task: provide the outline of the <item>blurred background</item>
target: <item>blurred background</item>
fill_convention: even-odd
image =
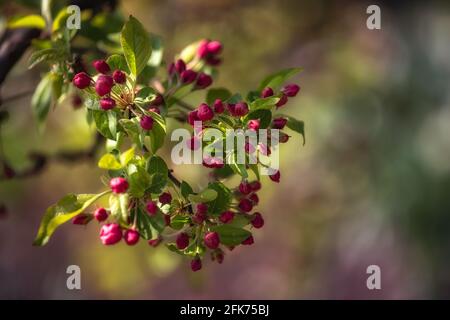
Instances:
[[[98,227],[94,222],[86,227],[67,224],[58,229],[47,246],[40,248],[30,246],[46,207],[67,193],[93,193],[103,189],[95,162],[51,163],[42,174],[25,179],[0,182],[0,202],[6,206],[0,220],[0,298],[83,299],[295,299],[315,298],[348,299],[450,298],[450,74],[450,7],[447,1],[370,1],[284,1],[190,0],[148,1],[131,0],[120,2],[119,11],[125,16],[132,13],[152,32],[162,36],[165,44],[165,59],[169,60],[186,45],[201,38],[220,39],[224,45],[224,62],[215,86],[227,86],[233,91],[246,92],[257,87],[263,76],[285,67],[302,66],[305,70],[295,79],[302,87],[301,93],[282,111],[306,122],[306,146],[296,134],[281,150],[281,183],[276,185],[264,177],[259,208],[267,224],[255,233],[255,245],[227,252],[223,265],[207,262],[201,272],[191,273],[186,260],[162,247],[152,248],[143,240],[136,247],[127,247],[124,243],[111,247],[103,247],[98,239]],[[2,146],[5,157],[18,168],[27,167],[29,151],[79,150],[91,145],[94,130],[86,124],[84,110],[74,110],[69,102],[51,111],[45,131],[39,135],[30,110],[30,94],[0,107],[10,111],[10,120],[1,126]],[[42,70],[26,71],[27,52],[2,86],[2,98],[36,87]],[[0,1],[2,22],[13,15],[34,12],[27,4],[34,1]],[[173,167],[176,175],[198,187],[206,185],[205,169]],[[66,267],[73,264],[81,266],[82,290],[69,291],[66,287]],[[381,30],[368,30],[366,8],[371,3],[381,7]],[[380,265],[382,290],[367,290],[368,265]],[[170,147],[162,151],[164,159],[170,159]],[[203,97],[194,95],[190,102],[199,103]]]

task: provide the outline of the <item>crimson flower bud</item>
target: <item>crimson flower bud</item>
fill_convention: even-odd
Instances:
[[[189,246],[189,238],[188,234],[183,232],[178,235],[176,239],[176,245],[178,249],[182,250]]]
[[[164,214],[164,219],[166,227],[167,226],[169,226],[171,222],[171,216],[167,214]]]
[[[257,180],[254,181],[250,183],[250,184],[252,191],[254,191],[255,192],[260,190],[261,188],[261,183]]]
[[[171,63],[168,68],[168,72],[171,77],[176,71],[175,66],[175,64],[173,63]]]
[[[201,270],[202,266],[202,264],[200,258],[196,258],[191,261],[191,270],[194,272]]]
[[[192,136],[187,142],[187,145],[189,149],[194,150],[198,150],[200,146],[200,140],[196,136]]]
[[[248,121],[247,127],[252,130],[256,130],[255,131],[259,130],[260,126],[260,120],[256,119],[255,119]]]
[[[300,87],[298,85],[294,84],[289,84],[287,85],[280,90],[287,96],[290,97],[295,97],[299,91],[300,89]]]
[[[159,245],[162,239],[159,236],[158,238],[149,240],[148,243],[150,246],[155,247]]]
[[[273,119],[272,127],[276,129],[280,129],[280,130],[284,128],[287,122],[287,119],[280,117],[281,118],[277,118]]]
[[[208,210],[208,205],[203,203],[198,203],[196,207],[197,213],[206,214]]]
[[[268,156],[271,154],[271,151],[269,147],[265,144],[261,142],[260,142],[257,147],[258,149],[263,155]]]
[[[156,214],[158,210],[158,207],[155,201],[148,201],[146,205],[146,209],[148,213],[148,214],[152,216]]]
[[[114,108],[116,104],[115,100],[109,97],[105,97],[100,99],[100,106],[102,110],[109,110]]]
[[[245,142],[244,148],[245,152],[249,154],[253,154],[255,152],[255,148],[251,143],[247,142]]]
[[[279,142],[282,143],[286,143],[289,139],[290,136],[284,133],[281,133],[279,137]]]
[[[253,236],[249,236],[248,238],[244,240],[241,244],[244,245],[252,245],[254,243],[254,239]]]
[[[159,200],[161,204],[170,204],[172,200],[172,197],[170,193],[166,192],[163,193],[159,196]]]
[[[198,111],[196,110],[192,110],[194,111],[189,112],[188,117],[188,121],[191,126],[194,126],[194,122],[196,121],[200,121],[199,117],[198,116]]]
[[[264,220],[262,216],[259,212],[256,212],[254,215],[252,220],[251,221],[252,226],[258,229],[263,227],[264,223]]]
[[[115,83],[122,84],[126,82],[126,75],[123,71],[119,70],[115,70],[112,76]]]
[[[184,71],[180,74],[181,81],[183,84],[187,84],[192,83],[197,77],[197,73],[194,71],[189,69]]]
[[[118,223],[110,223],[108,224],[103,225],[100,231],[100,236],[101,242],[105,245],[112,245],[120,241],[122,237],[122,231]]]
[[[208,49],[208,45],[209,41],[205,39],[201,41],[200,42],[197,51],[197,56],[202,59],[206,57],[207,56],[209,52]]]
[[[196,83],[196,88],[200,89],[204,89],[211,85],[213,81],[212,77],[204,73],[200,73],[198,76]]]
[[[239,186],[239,190],[242,194],[246,195],[250,193],[252,190],[250,184],[246,181],[245,180],[241,182]]]
[[[129,185],[126,179],[125,179],[121,177],[115,177],[110,180],[110,186],[113,192],[118,194],[119,193],[124,193],[128,189]]]
[[[236,103],[234,111],[237,116],[242,116],[240,117],[247,115],[249,111],[247,103],[243,102]]]
[[[219,220],[223,223],[227,223],[232,221],[234,217],[234,212],[230,211],[225,211],[224,213],[223,211],[219,217]]]
[[[151,130],[153,126],[153,123],[154,121],[152,117],[144,115],[141,119],[140,121],[140,125],[142,129],[147,130]]]
[[[238,206],[241,210],[245,212],[249,212],[251,211],[253,207],[253,203],[248,199],[244,199],[246,198],[242,199],[241,199]]]
[[[207,104],[203,103],[198,107],[197,115],[200,121],[208,121],[214,118],[214,113],[213,111]]]
[[[277,183],[279,183],[280,179],[280,172],[278,169],[274,174],[270,175],[269,174],[269,178],[273,181]]]
[[[158,93],[159,94],[156,94],[155,98],[151,101],[150,105],[153,106],[159,106],[163,104],[164,103],[164,99],[162,95]],[[159,114],[159,108],[157,113]]]
[[[223,101],[222,103],[221,99],[216,99],[213,106],[214,108],[214,112],[219,114],[223,113],[225,108],[224,109]]]
[[[101,208],[96,209],[94,213],[94,216],[97,221],[101,222],[107,219],[108,218],[108,214],[106,210],[107,209]]]
[[[251,200],[255,206],[256,205],[259,203],[259,198],[257,194],[255,193],[254,193],[249,196],[249,200]]]
[[[288,100],[288,99],[287,95],[283,94],[281,95],[283,96],[281,96],[279,101],[276,103],[276,107],[278,108],[286,104]]]
[[[209,232],[205,234],[204,238],[204,242],[207,247],[211,249],[215,249],[219,247],[220,241],[219,234],[216,232]]]
[[[153,108],[150,108],[147,110],[155,113],[160,114],[160,109],[156,107],[151,107]]]
[[[274,95],[273,89],[269,87],[264,88],[261,92],[261,98],[266,98]]]
[[[222,159],[215,157],[205,157],[203,160],[203,165],[208,168],[222,168],[224,165]]]
[[[124,235],[124,239],[127,245],[131,246],[136,244],[139,240],[139,233],[135,230],[133,229],[129,229],[125,231]]]
[[[75,86],[79,89],[84,89],[90,86],[91,80],[90,76],[84,72],[79,72],[81,73],[78,73],[74,76],[73,81],[74,86]]]
[[[207,217],[205,213],[200,213],[198,212],[192,216],[192,221],[198,224],[199,224],[203,223],[206,219]]]
[[[79,214],[72,219],[72,223],[76,225],[87,225],[92,219],[92,215],[90,214]]]
[[[93,63],[94,68],[98,71],[97,72],[104,74],[106,74],[110,71],[110,67],[109,66],[106,62],[105,60],[95,60]]]
[[[104,75],[100,75],[97,79],[97,80],[95,84],[95,89],[97,93],[99,96],[103,96],[110,93],[111,91],[111,89],[114,84],[113,78],[110,76]]]
[[[179,59],[176,61],[174,66],[176,71],[180,74],[186,70],[186,66],[185,62],[181,59]]]
[[[218,41],[211,41],[206,44],[207,49],[208,53],[214,55],[219,54],[222,50],[222,44]]]

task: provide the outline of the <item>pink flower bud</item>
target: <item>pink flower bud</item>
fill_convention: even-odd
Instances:
[[[270,156],[271,152],[270,148],[265,144],[261,142],[260,142],[257,147],[258,149],[261,153],[262,154],[266,156]]]
[[[110,93],[111,89],[114,84],[113,79],[111,76],[104,75],[100,75],[97,79],[97,80],[95,84],[95,89],[97,93],[99,96],[103,96]]]
[[[200,73],[198,76],[196,83],[196,88],[200,89],[204,89],[208,87],[212,84],[213,80],[212,77],[204,73]]]
[[[94,215],[95,219],[100,222],[104,221],[108,218],[108,214],[106,210],[106,209],[102,208],[102,207],[95,210]]]
[[[189,236],[185,233],[183,232],[178,235],[176,239],[176,245],[178,249],[182,250],[189,246]]]
[[[208,168],[222,168],[224,165],[223,160],[219,158],[215,157],[204,157],[203,161],[203,165]]]
[[[219,220],[223,223],[227,223],[232,221],[234,217],[234,212],[230,211],[224,211],[226,212],[222,212],[219,218]]]
[[[74,76],[73,81],[74,86],[75,86],[79,89],[84,89],[90,86],[91,80],[90,76],[84,72],[79,72],[81,73],[78,73]]]
[[[205,39],[201,41],[200,42],[198,46],[197,52],[197,56],[202,59],[206,57],[207,56],[209,52],[208,49],[208,45],[209,41]]]
[[[153,106],[159,106],[163,104],[164,103],[164,99],[162,95],[158,93],[159,94],[156,94],[155,98],[151,101],[150,105]],[[159,111],[156,113],[160,114],[159,109],[156,109]]]
[[[215,56],[208,56],[206,59],[207,64],[213,66],[217,66],[221,64],[222,60],[219,58]]]
[[[149,240],[148,243],[149,245],[153,247],[157,247],[160,243],[162,239],[159,236],[158,238]]]
[[[87,225],[92,219],[92,215],[90,214],[80,214],[76,216],[72,219],[72,224],[79,225]]]
[[[248,238],[244,240],[241,244],[244,245],[252,245],[254,243],[254,239],[253,236],[249,236]]]
[[[214,108],[214,112],[218,114],[219,114],[223,113],[225,109],[223,104],[221,100],[222,99],[216,99],[213,106]]]
[[[255,148],[251,143],[247,142],[245,142],[244,148],[245,152],[249,154],[253,154],[255,152]]]
[[[186,66],[185,62],[181,59],[178,59],[175,63],[174,68],[175,66],[175,70],[179,73],[177,74],[180,74],[186,70]]]
[[[167,214],[162,215],[164,216],[165,224],[167,226],[169,226],[171,222],[171,216]]]
[[[95,60],[93,63],[94,68],[98,71],[97,72],[104,74],[106,74],[110,71],[110,67],[109,66],[106,62],[105,60]]]
[[[176,72],[175,65],[174,63],[171,63],[168,68],[168,74],[171,76]]]
[[[211,249],[215,249],[219,247],[220,241],[219,234],[216,232],[209,232],[205,234],[204,238],[204,242],[207,247]]]
[[[222,50],[222,44],[218,41],[211,41],[206,44],[207,50],[209,54],[215,55],[219,54]]]
[[[279,137],[279,141],[280,143],[284,143],[288,142],[290,136],[284,133],[281,133]]]
[[[136,230],[132,229],[129,229],[125,231],[124,235],[124,239],[127,245],[132,246],[136,244],[139,240],[140,237],[138,232]]]
[[[241,117],[247,115],[249,111],[247,103],[243,102],[236,103],[234,111],[236,115]]]
[[[189,112],[188,117],[188,121],[191,126],[194,126],[194,122],[196,121],[200,121],[199,117],[198,116],[198,111],[196,110],[192,110],[194,111]]]
[[[126,75],[123,71],[119,70],[115,70],[113,73],[113,79],[115,83],[122,84],[126,82]]]
[[[262,216],[259,212],[257,212],[253,215],[253,219],[251,221],[252,226],[258,229],[263,227],[264,223],[264,220]]]
[[[289,84],[287,85],[280,90],[287,96],[290,97],[295,97],[299,91],[300,89],[300,87],[298,85],[294,84]]]
[[[250,184],[246,181],[245,180],[243,181],[239,184],[239,190],[242,194],[246,195],[250,193],[252,190]]]
[[[200,213],[199,212],[195,213],[192,217],[192,221],[195,223],[199,224],[203,223],[206,219],[207,217],[205,213]]]
[[[208,205],[203,203],[198,203],[196,207],[197,213],[204,214],[206,214],[208,210]]]
[[[112,245],[120,241],[122,237],[122,231],[119,225],[115,223],[111,223],[103,225],[100,231],[100,238],[103,244],[106,245]]]
[[[269,87],[267,87],[263,89],[261,93],[261,98],[266,98],[274,95],[273,89]]]
[[[191,261],[191,270],[194,272],[201,270],[202,266],[201,260],[198,258],[196,258]]]
[[[197,114],[198,118],[202,121],[208,121],[214,118],[214,113],[213,111],[207,104],[203,103],[198,107],[197,111],[198,110]]]
[[[283,95],[281,96],[279,101],[276,103],[276,107],[278,108],[286,104],[288,100],[288,98],[285,94],[281,94]]]
[[[277,118],[273,119],[272,127],[276,129],[280,129],[280,130],[284,128],[287,122],[287,119],[280,117],[281,118]]]
[[[241,199],[238,206],[240,210],[242,210],[244,212],[249,212],[251,211],[253,207],[253,203],[248,199],[244,199],[246,198],[242,199]]]
[[[194,82],[197,77],[197,73],[194,71],[189,69],[184,71],[180,74],[181,81],[183,84],[188,84]]]
[[[166,192],[162,193],[159,197],[159,202],[162,204],[170,204],[172,200],[172,197],[170,193]]]
[[[269,178],[273,181],[277,183],[279,183],[280,179],[280,172],[279,170],[274,173],[275,174],[269,175]]]
[[[158,209],[158,207],[155,201],[148,201],[146,205],[146,209],[149,215],[153,216],[157,213]]]
[[[198,150],[201,144],[200,140],[196,136],[192,136],[187,142],[187,145],[189,149],[194,150]]]
[[[260,190],[261,188],[261,183],[257,180],[254,181],[250,183],[250,184],[252,191],[254,191],[255,192]]]
[[[102,110],[109,110],[114,108],[116,104],[115,100],[109,97],[105,97],[100,99],[100,106]]]
[[[153,123],[154,121],[152,117],[144,115],[141,119],[140,121],[140,125],[142,129],[147,130],[147,131],[152,129],[153,127]]]
[[[260,126],[260,120],[256,119],[252,119],[254,120],[250,120],[247,124],[247,127],[250,129],[255,131],[259,130]]]
[[[249,200],[251,200],[255,206],[256,205],[259,203],[259,198],[257,194],[255,193],[254,193],[249,196]]]
[[[121,177],[115,177],[110,180],[110,186],[113,192],[118,194],[120,193],[124,193],[128,189],[129,185],[126,179],[125,179]]]

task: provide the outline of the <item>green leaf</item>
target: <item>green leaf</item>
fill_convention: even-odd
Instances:
[[[32,245],[42,246],[46,244],[58,226],[68,221],[82,212],[96,201],[103,196],[111,192],[108,190],[99,194],[82,194],[78,195],[70,194],[59,200],[56,204],[49,207],[46,212],[42,220],[36,237]]]
[[[42,16],[38,15],[27,15],[27,16],[15,18],[10,21],[7,26],[11,29],[20,28],[29,28],[44,29],[46,25],[45,19]]]
[[[112,70],[116,70],[116,69],[124,71],[128,73],[129,71],[129,69],[126,61],[124,56],[120,54],[112,54],[106,61],[108,65],[109,65]]]
[[[114,140],[116,139],[116,134],[111,131],[111,129],[114,129],[116,124],[115,125],[116,119],[114,111],[110,110],[106,111],[102,110],[91,110],[94,121],[98,131],[105,137],[109,139]],[[115,123],[110,124],[110,121],[112,121]]]
[[[233,219],[231,222],[227,223],[227,225],[239,228],[242,228],[246,226],[250,223],[251,220],[251,216],[249,215],[239,214],[235,214]]]
[[[190,201],[196,203],[203,203],[212,201],[216,199],[218,195],[217,191],[211,188],[207,188],[200,193],[195,195],[196,194],[192,194],[188,195],[189,202]]]
[[[152,152],[152,153],[156,153],[156,151],[164,145],[164,141],[166,136],[166,125],[165,121],[162,117],[162,116],[156,113],[151,111],[147,111],[146,113],[152,117],[154,121],[152,130],[149,131],[150,143],[150,148]]]
[[[302,68],[288,68],[275,73],[270,75],[263,80],[260,85],[259,88],[260,91],[265,88],[268,87],[272,88],[276,92],[282,84],[290,78],[292,77],[303,70]]]
[[[259,98],[250,103],[250,107],[249,105],[250,110],[269,109],[269,110],[274,107],[279,100],[279,98],[277,97],[269,97],[265,98]]]
[[[110,153],[103,155],[100,159],[98,163],[98,167],[102,169],[111,170],[118,170],[122,168],[123,166],[119,163],[114,155]]]
[[[288,128],[302,135],[303,139],[303,144],[304,146],[306,142],[305,135],[304,121],[302,121],[298,120],[293,117],[289,116],[283,116],[285,117],[289,120],[288,121],[286,125]]]
[[[194,194],[194,192],[192,188],[186,181],[182,181],[181,184],[180,188],[182,196],[186,199],[188,199],[188,197],[190,194]]]
[[[216,232],[219,234],[220,242],[225,245],[228,246],[233,246],[241,244],[244,240],[251,236],[251,232],[247,230],[240,228],[228,225],[221,225],[213,227],[212,226],[211,230]]]
[[[229,103],[235,104],[242,101],[243,99],[241,95],[239,94],[234,94],[234,95],[230,97],[227,101]]]
[[[131,120],[129,119],[121,119],[120,118],[119,123],[123,129],[134,143],[140,146],[141,146],[140,138],[140,134],[141,130],[136,118],[135,118]]]
[[[262,109],[258,109],[260,110],[256,110],[252,111],[246,116],[245,121],[248,122],[248,120],[255,119],[259,119],[260,121],[260,129],[263,129],[268,128],[271,123],[272,119],[272,113],[270,110]]]
[[[126,61],[130,70],[131,74],[137,77],[147,64],[152,52],[151,44],[149,35],[140,22],[131,15],[122,30],[120,40],[122,46]]]
[[[120,164],[124,167],[134,158],[135,152],[134,147],[133,147],[123,152],[120,156]]]
[[[135,165],[131,166],[134,168],[133,172],[129,172],[129,180],[130,186],[129,193],[133,196],[138,198],[142,197],[145,193],[146,189],[150,186],[153,179],[152,178],[144,168],[140,166],[133,166]]]
[[[190,218],[188,216],[176,215],[171,220],[171,225],[170,223],[171,228],[176,229],[174,230],[179,230],[183,228],[183,226],[190,222]]]
[[[225,101],[228,99],[232,96],[232,94],[228,89],[224,88],[210,88],[207,93],[206,100],[207,104],[212,105],[215,101],[217,99],[222,99],[220,100]]]
[[[42,79],[38,85],[33,95],[31,102],[33,113],[39,125],[41,125],[45,120],[48,114],[51,105],[52,99],[52,77],[51,73],[47,73]]]
[[[121,194],[111,194],[109,201],[111,215],[116,219],[122,221],[123,223],[127,223],[128,211],[129,200],[129,196],[126,192]]]
[[[157,194],[161,193],[163,188],[167,185],[168,179],[168,169],[167,165],[163,159],[158,156],[154,155],[147,160],[146,169],[148,173],[152,176],[152,184],[148,191],[152,193]]]
[[[71,15],[67,10],[67,7],[64,7],[64,8],[60,10],[54,19],[53,23],[52,24],[52,33],[54,33],[59,30],[65,27],[66,25],[67,18]]]
[[[232,199],[232,195],[230,190],[223,183],[219,182],[213,182],[208,185],[208,188],[216,191],[217,195],[216,199],[208,203],[208,211],[210,214],[217,215],[228,209],[230,205]]]
[[[50,63],[55,62],[62,58],[63,54],[61,51],[55,48],[43,48],[45,49],[38,50],[33,52],[30,57],[28,61],[28,68],[30,69],[37,65],[38,64],[44,61]]]
[[[259,168],[257,164],[249,164],[249,166],[250,170],[254,173],[258,181],[259,179],[260,181],[260,177]]]

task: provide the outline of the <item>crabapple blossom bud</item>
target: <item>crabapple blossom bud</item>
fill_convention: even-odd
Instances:
[[[234,212],[230,211],[225,211],[224,213],[223,211],[219,217],[219,220],[223,223],[227,223],[232,221],[234,217]]]
[[[72,224],[79,225],[85,225],[89,223],[92,219],[92,215],[90,214],[80,214],[76,216],[72,219]]]
[[[100,99],[100,106],[102,110],[109,110],[114,108],[116,104],[115,100],[109,97],[105,97]]]
[[[263,227],[264,223],[264,220],[262,216],[259,212],[257,212],[253,215],[253,219],[251,221],[252,226],[258,229]]]
[[[148,214],[152,216],[156,214],[158,210],[158,207],[155,201],[148,201],[146,205],[146,209],[148,213]]]
[[[200,89],[204,89],[211,85],[213,81],[213,80],[211,76],[204,73],[200,73],[198,76],[196,83],[196,88]]]
[[[244,102],[240,102],[235,105],[235,114],[238,116],[245,116],[249,111],[247,103]]]
[[[283,96],[281,96],[279,101],[276,103],[276,107],[278,108],[286,104],[288,100],[288,99],[287,95],[283,94],[281,95]]]
[[[180,74],[186,70],[186,66],[185,62],[181,59],[178,59],[175,63],[175,68],[176,72],[178,72]]]
[[[224,105],[221,99],[216,99],[213,106],[214,108],[214,112],[218,114],[219,114],[223,113],[225,109],[224,106]]]
[[[108,218],[108,214],[106,210],[107,209],[100,207],[102,208],[97,208],[94,213],[94,216],[96,220],[100,222],[104,221]]]
[[[274,174],[270,175],[269,174],[269,178],[273,181],[277,183],[279,183],[280,179],[280,172],[278,169]]]
[[[84,72],[80,72],[75,75],[73,79],[73,84],[79,89],[84,89],[90,86],[91,80],[90,76]]]
[[[131,246],[136,244],[139,240],[140,236],[138,232],[136,230],[132,229],[129,229],[125,231],[124,235],[124,239],[127,245]]]
[[[196,257],[198,258],[193,259],[191,262],[191,270],[194,272],[201,270],[202,266],[202,264],[200,258]]]
[[[244,240],[241,244],[244,245],[252,245],[254,243],[254,239],[253,236],[249,236],[248,238]]]
[[[149,245],[153,247],[157,247],[160,243],[162,239],[159,236],[158,238],[149,240],[148,243]]]
[[[287,119],[280,117],[281,118],[277,118],[273,119],[272,127],[276,129],[280,129],[280,130],[284,128],[287,122]]]
[[[243,181],[239,184],[239,190],[242,194],[246,195],[250,193],[252,190],[250,184],[245,180]]]
[[[260,190],[261,188],[261,183],[257,180],[254,181],[250,183],[250,184],[252,191],[256,191],[255,192]]]
[[[209,54],[214,55],[220,54],[220,53],[222,50],[222,44],[218,41],[212,41],[208,42],[206,46],[207,46],[207,50]]]
[[[100,232],[100,236],[101,242],[105,245],[112,245],[120,241],[122,237],[122,231],[118,223],[110,223],[102,226]]]
[[[269,87],[264,88],[261,92],[261,98],[266,98],[274,95],[273,89]]]
[[[121,177],[115,177],[110,180],[110,186],[113,192],[116,193],[124,193],[128,189],[129,185],[127,180]]]
[[[123,71],[119,70],[115,70],[112,76],[115,83],[122,84],[126,82],[126,75]]]
[[[248,199],[244,199],[246,198],[242,199],[241,199],[238,206],[239,208],[240,209],[245,212],[249,212],[251,211],[253,207],[253,203]]]
[[[209,232],[205,234],[204,238],[204,242],[207,247],[211,249],[215,249],[219,247],[220,241],[219,234],[216,232]]]
[[[198,116],[198,111],[196,110],[192,110],[194,111],[189,112],[188,117],[188,121],[191,126],[194,126],[194,122],[196,121],[200,121],[199,117]]]
[[[203,103],[198,107],[197,111],[198,110],[197,114],[198,118],[202,121],[208,121],[214,118],[214,113],[213,111],[207,104]]]
[[[142,129],[147,130],[151,130],[153,127],[153,123],[154,121],[152,117],[144,115],[141,119],[140,121],[140,125]]]
[[[177,236],[176,241],[177,248],[181,250],[185,249],[189,244],[189,238],[188,234],[183,232],[184,233],[181,233]]]
[[[95,60],[93,63],[94,68],[98,71],[97,72],[104,74],[106,74],[110,71],[110,67],[109,66],[106,62],[105,60]]]
[[[209,41],[205,39],[203,40],[201,40],[198,46],[197,52],[197,56],[202,59],[206,57],[208,54],[209,53],[208,46]]]
[[[256,205],[259,203],[259,198],[257,194],[255,193],[254,193],[249,196],[249,200],[251,200],[255,206]]]
[[[287,85],[280,90],[287,96],[290,97],[295,97],[299,91],[300,89],[300,87],[298,85],[294,84],[289,84]]]
[[[256,119],[252,119],[254,120],[250,120],[247,124],[247,127],[250,129],[255,131],[259,130],[260,126],[260,120]]]
[[[166,192],[163,193],[159,196],[159,200],[161,204],[170,204],[172,200],[172,197],[170,193]]]
[[[95,84],[95,89],[97,93],[99,96],[103,96],[110,93],[111,91],[111,89],[114,84],[113,78],[110,76],[104,75],[100,75],[97,79],[97,80]]]
[[[192,83],[197,77],[197,73],[194,71],[189,69],[184,71],[180,74],[181,81],[183,84],[187,84]]]

